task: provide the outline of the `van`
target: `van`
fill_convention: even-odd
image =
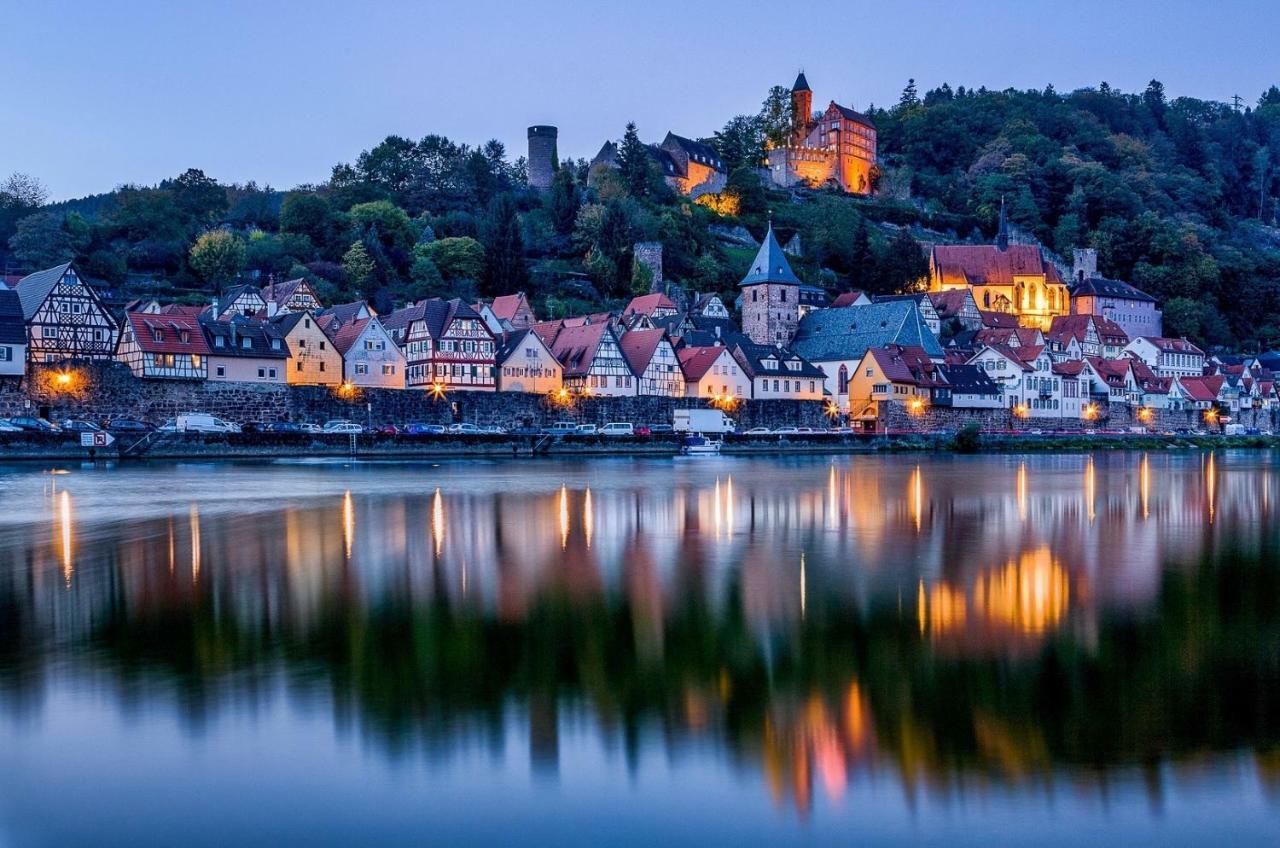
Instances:
[[[208,433],[239,433],[242,429],[237,425],[218,418],[210,414],[189,412],[179,414],[175,420],[175,429],[179,432]]]
[[[633,424],[624,422],[612,422],[604,425],[600,430],[600,434],[607,436],[622,436],[629,437],[635,435],[635,428]]]

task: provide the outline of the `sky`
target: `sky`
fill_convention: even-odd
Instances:
[[[1141,90],[1152,77],[1162,80],[1169,95],[1226,100],[1236,93],[1252,104],[1267,86],[1280,83],[1273,35],[1280,27],[1280,3],[1270,1],[1058,2],[839,2],[835,0],[765,3],[737,0],[614,2],[453,0],[449,2],[241,2],[0,0],[0,178],[17,171],[39,177],[55,200],[103,192],[125,183],[153,184],[193,166],[224,182],[255,182],[281,189],[326,180],[334,163],[349,162],[390,133],[415,138],[434,132],[471,144],[499,138],[513,159],[526,151],[526,126],[544,123],[559,126],[560,156],[589,157],[633,119],[645,140],[659,141],[668,130],[692,137],[708,135],[734,115],[756,112],[770,85],[789,85],[803,67],[818,106],[834,99],[858,109],[895,102],[909,77],[924,91],[940,84],[1069,90],[1105,81],[1125,91]]]

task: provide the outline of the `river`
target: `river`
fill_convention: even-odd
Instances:
[[[119,467],[0,465],[0,846],[307,845],[720,845],[1275,844],[1280,825],[1280,476],[1270,451],[1009,456],[896,456],[408,462],[151,463]]]

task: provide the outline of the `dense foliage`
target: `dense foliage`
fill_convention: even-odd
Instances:
[[[649,284],[635,269],[632,254],[636,241],[661,240],[666,275],[688,287],[731,295],[752,252],[732,237],[741,224],[758,240],[770,213],[783,241],[798,233],[804,253],[794,264],[804,280],[834,290],[900,291],[917,285],[927,266],[917,240],[990,239],[1002,197],[1014,224],[1069,260],[1073,247],[1096,247],[1103,274],[1130,281],[1164,301],[1167,330],[1213,344],[1267,347],[1280,343],[1280,230],[1275,229],[1280,181],[1280,91],[1272,86],[1253,107],[1167,97],[1157,81],[1140,94],[1123,94],[1103,85],[1074,92],[952,89],[945,84],[920,96],[912,80],[895,106],[868,110],[878,129],[881,166],[874,175],[875,199],[854,198],[826,190],[781,193],[765,189],[754,166],[768,145],[786,137],[795,121],[786,89],[770,89],[758,113],[734,117],[710,138],[730,172],[722,194],[693,203],[668,187],[633,124],[617,142],[617,168],[562,161],[550,192],[529,190],[522,158],[511,162],[499,141],[474,147],[432,134],[418,141],[393,136],[334,169],[327,183],[281,192],[255,185],[222,185],[195,168],[155,186],[123,186],[112,193],[49,205],[39,181],[17,174],[0,184],[0,266],[14,274],[76,258],[86,273],[125,289],[204,298],[242,276],[308,277],[327,299],[369,298],[378,307],[429,295],[472,297],[526,289],[550,312],[615,303]]]

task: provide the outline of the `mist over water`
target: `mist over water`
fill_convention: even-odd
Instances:
[[[1280,548],[1273,453],[1221,452],[1001,457],[908,456],[770,459],[146,464],[115,468],[0,466],[0,845],[557,844],[1086,844],[1272,844],[1280,828]]]

